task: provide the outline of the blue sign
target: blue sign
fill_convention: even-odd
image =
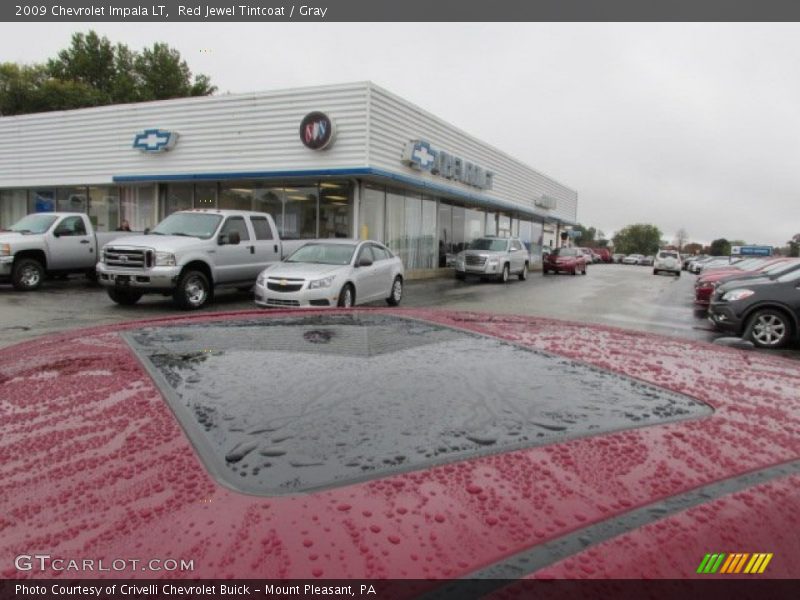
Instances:
[[[771,246],[733,246],[731,249],[731,256],[771,256],[773,249]]]
[[[154,129],[148,129],[136,134],[132,147],[144,152],[149,153],[157,153],[167,151],[174,147],[178,139],[178,133],[166,130]]]

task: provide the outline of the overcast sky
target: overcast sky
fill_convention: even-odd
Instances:
[[[0,24],[0,61],[41,62],[69,44],[71,32],[93,30],[137,49],[161,40],[178,49],[194,72],[208,74],[221,92],[245,92],[370,79],[578,191],[578,219],[582,224],[599,228],[609,235],[630,222],[655,223],[669,240],[683,226],[693,242],[722,237],[781,246],[800,229],[800,25],[792,24],[259,24],[186,23],[158,24],[4,24]]]

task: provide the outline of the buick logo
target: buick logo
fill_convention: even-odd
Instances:
[[[332,145],[335,137],[335,126],[332,120],[326,114],[316,111],[308,114],[304,117],[301,123],[299,132],[302,143],[307,147],[313,150],[324,150]]]

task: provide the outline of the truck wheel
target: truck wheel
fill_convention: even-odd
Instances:
[[[208,279],[201,271],[193,270],[187,270],[180,276],[177,287],[174,292],[173,299],[177,306],[184,310],[195,310],[200,308],[206,304],[211,295],[211,287]]]
[[[111,300],[119,305],[128,306],[136,304],[142,296],[142,293],[134,291],[112,288],[107,290],[108,295]]]
[[[15,262],[12,275],[12,283],[15,289],[19,291],[32,291],[39,288],[44,278],[45,273],[44,268],[38,260],[31,258],[23,258]]]

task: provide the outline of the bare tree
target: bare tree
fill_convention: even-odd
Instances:
[[[676,244],[678,248],[679,253],[682,250],[683,246],[688,240],[688,232],[683,228],[681,228],[676,232],[675,237]]]

